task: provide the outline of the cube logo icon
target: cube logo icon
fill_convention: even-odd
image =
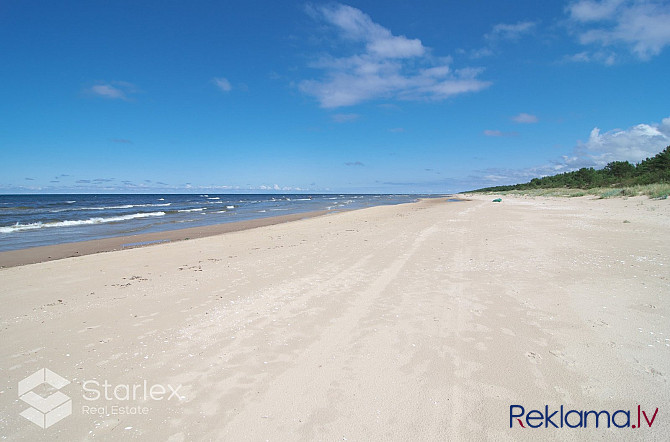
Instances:
[[[45,429],[58,422],[72,413],[72,401],[68,396],[59,391],[57,391],[45,397],[33,391],[36,387],[46,384],[54,389],[59,390],[71,382],[58,375],[49,369],[43,368],[20,381],[18,385],[18,391],[19,399],[31,406],[19,414],[23,417],[44,429]]]

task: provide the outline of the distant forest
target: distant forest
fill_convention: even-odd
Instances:
[[[670,183],[670,145],[653,157],[648,158],[637,164],[632,164],[627,161],[618,161],[610,162],[603,169],[583,168],[578,170],[540,178],[533,178],[529,183],[491,187],[475,190],[479,192],[538,189],[547,188],[565,188],[588,189],[599,187],[611,187],[618,186],[622,187],[662,183]]]

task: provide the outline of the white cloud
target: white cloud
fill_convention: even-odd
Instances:
[[[215,85],[222,91],[224,92],[228,92],[232,90],[232,86],[230,82],[225,78],[223,77],[219,77],[221,78],[215,78],[212,80]]]
[[[591,61],[591,57],[589,53],[586,51],[584,51],[579,53],[564,57],[567,61],[582,62],[587,62]]]
[[[370,17],[359,10],[349,6],[337,4],[332,7],[323,7],[318,10],[326,20],[340,29],[342,37],[352,40],[366,42],[368,51],[382,57],[395,58],[422,56],[426,50],[418,39],[409,39],[404,36],[393,36],[389,30],[372,21]]]
[[[124,93],[121,90],[109,85],[95,85],[90,89],[93,94],[107,98],[117,99],[118,98],[122,99],[126,98]]]
[[[612,52],[608,51],[597,51],[591,52],[587,51],[583,51],[572,55],[564,56],[564,61],[573,62],[599,62],[609,66],[613,65],[617,59],[616,55]]]
[[[484,47],[482,48],[470,51],[469,55],[471,59],[478,59],[488,57],[494,55],[494,51],[488,47]]]
[[[120,81],[114,81],[112,82],[103,82],[92,86],[85,90],[88,94],[108,99],[114,99],[129,100],[131,94],[137,92],[137,88],[131,83]]]
[[[538,120],[537,116],[531,114],[525,113],[521,113],[511,118],[513,119],[512,120],[518,123],[527,124],[537,123],[539,121]]]
[[[662,119],[661,123],[639,124],[628,129],[615,129],[603,133],[597,127],[592,130],[586,142],[578,142],[571,154],[534,167],[519,169],[491,168],[477,171],[475,175],[469,177],[469,184],[471,188],[526,182],[533,178],[546,176],[575,170],[585,167],[603,168],[607,163],[614,161],[627,161],[635,163],[654,156],[670,144],[670,117]]]
[[[483,131],[483,135],[490,137],[511,137],[518,136],[518,132],[505,132],[498,130],[488,130],[488,129]]]
[[[481,177],[485,180],[493,182],[497,182],[509,179],[509,177],[505,175],[500,175],[491,174]]]
[[[585,22],[592,21],[596,21],[610,18],[615,13],[617,8],[623,3],[623,0],[607,0],[601,1],[583,0],[579,1],[573,2],[568,8],[573,18],[577,20]]]
[[[535,167],[523,169],[495,168],[490,168],[474,171],[474,174],[467,178],[463,184],[463,187],[472,189],[477,188],[527,182],[536,177],[540,177],[560,172],[550,172],[548,166]]]
[[[356,114],[335,114],[331,117],[334,122],[338,123],[342,123],[354,121],[360,117],[360,115]]]
[[[600,129],[596,127],[591,132],[589,138],[586,142],[579,142],[572,155],[563,157],[564,165],[570,168],[591,167],[602,167],[612,161],[627,161],[635,163],[655,155],[670,144],[670,117],[662,120],[661,124],[639,124],[628,129],[616,129],[601,133]]]
[[[423,99],[438,100],[462,93],[478,91],[488,87],[491,83],[477,79],[482,70],[469,69],[451,70],[451,58],[434,58],[420,40],[393,35],[391,31],[376,23],[366,14],[358,9],[343,4],[309,9],[314,18],[324,21],[336,30],[338,37],[356,47],[356,54],[349,56],[325,55],[310,66],[325,73],[322,79],[304,80],[299,86],[304,93],[315,97],[323,108],[333,108],[352,105],[365,101],[381,98],[391,98],[411,100]]]
[[[533,33],[538,22],[526,21],[513,24],[501,23],[495,25],[489,33],[483,35],[483,37],[486,42],[485,46],[481,48],[468,51],[460,49],[456,52],[466,54],[472,59],[479,59],[495,55],[498,51],[498,46],[505,41],[514,41],[518,40],[525,35]]]
[[[420,40],[416,39],[410,40],[402,36],[400,37],[390,36],[390,38],[385,38],[372,41],[368,43],[367,47],[370,52],[382,58],[404,58],[424,55],[425,49],[422,45]]]
[[[534,22],[527,21],[525,22],[521,22],[514,24],[505,24],[503,23],[495,25],[490,33],[486,34],[484,37],[489,40],[502,39],[515,40],[519,38],[524,34],[531,33],[537,24]]]
[[[570,23],[576,30],[580,43],[602,48],[623,46],[642,60],[646,60],[660,53],[670,42],[670,5],[667,1],[651,0],[605,0],[601,1],[585,0],[579,0],[571,3],[567,8]],[[595,57],[595,61],[602,61]]]

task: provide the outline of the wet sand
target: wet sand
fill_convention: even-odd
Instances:
[[[108,238],[29,248],[12,251],[0,252],[0,267],[11,267],[72,257],[81,256],[124,249],[154,245],[161,243],[179,241],[217,235],[230,232],[245,230],[319,216],[329,213],[325,211],[310,212],[263,218],[251,220],[172,230],[134,235],[120,236]]]

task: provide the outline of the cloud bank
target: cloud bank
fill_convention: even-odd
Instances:
[[[453,70],[450,66],[451,59],[434,57],[419,39],[411,39],[405,36],[393,35],[391,31],[376,23],[366,14],[360,10],[346,5],[336,5],[309,8],[308,11],[313,18],[325,24],[336,33],[338,40],[355,53],[347,56],[325,55],[309,66],[322,72],[321,78],[302,81],[299,85],[301,91],[317,99],[322,108],[334,108],[353,105],[379,98],[413,100],[440,100],[463,93],[479,91],[489,86],[490,82],[477,79],[482,70],[469,68]]]
[[[469,178],[472,188],[527,182],[532,178],[572,171],[585,167],[601,168],[613,161],[628,161],[632,163],[637,163],[647,158],[654,156],[670,144],[670,117],[662,119],[661,123],[638,124],[627,129],[615,129],[603,132],[597,127],[593,128],[587,141],[578,141],[571,154],[549,161],[545,164],[523,169],[513,169],[491,168],[478,171]]]
[[[587,0],[580,0],[571,2],[567,8],[569,24],[575,31],[581,44],[593,46],[595,50],[588,52],[580,53],[575,61],[603,61],[610,65],[614,60],[614,54],[606,52],[602,49],[612,50],[621,47],[625,48],[640,59],[646,60],[661,53],[666,46],[670,45],[670,5],[667,1],[649,0],[605,0],[601,1]]]
[[[670,144],[670,117],[662,120],[661,124],[639,124],[628,129],[615,129],[602,133],[600,129],[596,127],[592,130],[587,141],[578,143],[574,150],[573,155],[563,157],[564,165],[568,168],[572,169],[584,167],[602,167],[612,161],[627,161],[635,163],[655,155]]]

